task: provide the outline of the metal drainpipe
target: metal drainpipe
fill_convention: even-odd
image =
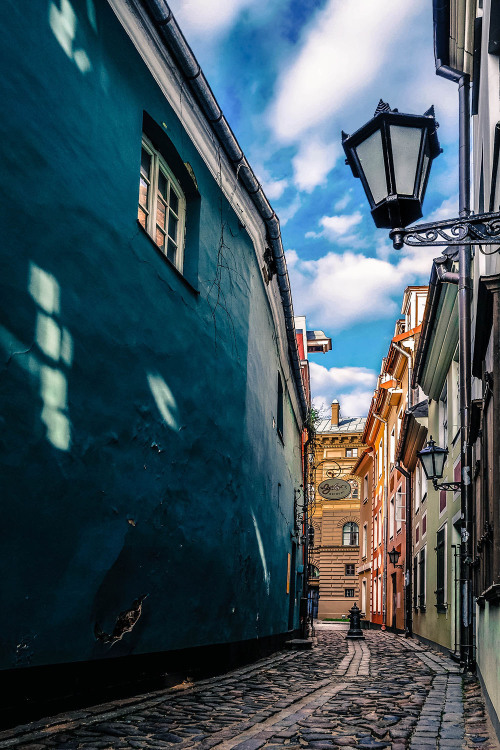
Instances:
[[[413,615],[412,606],[412,530],[411,507],[411,497],[412,489],[411,474],[401,466],[399,461],[394,467],[405,477],[406,481],[405,513],[406,517],[405,524],[405,637],[412,637],[413,633],[412,628],[412,619]]]
[[[384,565],[382,583],[382,606],[383,622],[382,629],[386,630],[387,620],[387,560],[388,551],[387,547],[388,533],[388,516],[387,512],[388,496],[388,483],[389,479],[388,464],[388,422],[380,416],[374,413],[373,416],[384,424],[384,489],[383,508],[384,514],[383,535],[384,557]]]
[[[461,590],[460,653],[462,666],[466,669],[474,668],[474,652],[472,614],[472,580],[470,563],[473,557],[473,516],[471,475],[472,453],[468,440],[470,416],[471,387],[471,249],[468,245],[459,246],[459,278],[458,291],[459,313],[459,342],[460,398],[462,466],[461,509],[462,516],[460,568]],[[470,80],[468,75],[462,75],[459,84],[459,215],[464,218],[470,214]]]
[[[472,620],[472,580],[470,562],[473,556],[473,505],[471,477],[472,455],[471,447],[468,443],[468,431],[470,416],[471,390],[471,253],[470,246],[459,246],[459,279],[458,283],[459,319],[460,425],[462,458],[461,520],[460,571],[460,662],[464,669],[472,669],[474,665],[474,638]],[[459,215],[466,218],[470,213],[470,76],[451,67],[446,62],[436,58],[436,74],[459,84]],[[449,6],[445,3],[437,10],[443,13],[449,12]],[[434,25],[435,31],[440,21],[435,18]]]
[[[303,578],[303,588],[299,611],[301,638],[306,640],[308,636],[308,584],[309,562],[309,551],[308,532],[309,518],[308,509],[310,481],[309,450],[309,446],[313,441],[313,435],[309,434],[304,447],[304,493],[303,516],[303,533],[304,537],[303,554],[304,569]]]

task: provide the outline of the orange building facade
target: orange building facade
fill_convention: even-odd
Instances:
[[[427,287],[413,286],[405,290],[402,307],[402,317],[397,320],[394,334],[386,356],[383,361],[362,438],[367,447],[353,468],[360,478],[360,485],[363,489],[360,515],[361,531],[360,556],[357,569],[361,591],[361,606],[366,602],[364,609],[366,618],[376,625],[402,631],[408,626],[407,601],[407,586],[411,585],[407,568],[407,549],[411,542],[406,535],[406,520],[409,509],[408,479],[396,459],[396,449],[401,433],[405,414],[418,403],[419,393],[411,390],[411,374],[415,348],[425,307]],[[391,563],[390,554],[396,558]]]

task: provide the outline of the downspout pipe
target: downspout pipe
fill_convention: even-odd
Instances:
[[[474,640],[472,616],[472,577],[470,563],[473,557],[473,502],[471,476],[472,450],[468,442],[471,396],[471,251],[469,246],[459,246],[459,280],[458,284],[459,330],[460,414],[462,477],[461,502],[460,591],[460,661],[464,669],[472,669],[474,665]],[[458,83],[459,97],[459,214],[462,218],[470,215],[470,76],[464,72],[456,70],[450,66],[450,10],[451,0],[433,0],[434,48],[437,75]]]
[[[460,645],[461,663],[464,669],[470,670],[474,668],[474,648],[472,582],[473,538],[472,455],[472,449],[468,439],[470,422],[471,388],[471,304],[472,290],[471,267],[471,249],[469,245],[460,245],[459,250],[459,276],[458,293],[459,315],[459,349],[460,399],[462,466],[461,509],[462,518],[460,567],[462,616]],[[470,213],[470,83],[469,75],[463,75],[459,84],[459,212],[461,217],[467,217]]]
[[[413,615],[412,606],[412,520],[411,516],[412,506],[412,487],[411,474],[402,466],[400,462],[396,462],[395,469],[404,476],[406,481],[405,514],[406,517],[405,522],[405,637],[413,637],[412,622]]]
[[[301,377],[299,352],[296,339],[294,315],[290,284],[282,242],[279,221],[220,108],[199,64],[181,31],[166,0],[139,0],[152,17],[156,28],[186,79],[204,114],[218,138],[235,171],[248,193],[266,227],[268,237],[276,264],[278,285],[282,302],[288,346],[300,409],[303,420],[307,418],[308,408]]]
[[[389,479],[388,464],[388,421],[374,412],[372,416],[384,424],[384,486],[383,509],[384,514],[383,533],[384,559],[384,565],[382,583],[382,604],[383,624],[382,629],[385,630],[387,626],[387,582],[388,548],[388,514],[387,510],[388,504],[388,483]]]
[[[309,577],[309,536],[308,532],[309,520],[309,489],[312,484],[310,474],[309,451],[309,446],[314,443],[314,433],[308,431],[308,437],[304,445],[303,464],[303,479],[304,483],[303,490],[303,527],[302,531],[304,536],[303,555],[304,572],[303,573],[303,587],[299,610],[300,634],[302,639],[307,639],[308,635]]]

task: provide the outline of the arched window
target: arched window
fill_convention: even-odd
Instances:
[[[359,542],[359,532],[358,525],[353,522],[347,522],[343,527],[342,542],[343,546],[358,546]]]
[[[320,577],[320,573],[318,567],[312,564],[309,564],[309,579],[316,579]]]

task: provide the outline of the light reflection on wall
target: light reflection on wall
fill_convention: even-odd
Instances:
[[[267,565],[265,554],[264,547],[259,529],[255,515],[252,510],[252,518],[254,526],[259,551],[263,568],[264,580],[266,587],[268,596],[270,592],[270,574],[268,570]]]
[[[83,48],[74,49],[74,41],[77,33],[78,23],[76,14],[69,0],[59,0],[59,3],[54,2],[50,2],[49,7],[49,24],[58,42],[66,54],[75,64],[82,74],[86,74],[92,70],[92,64],[86,52]],[[96,16],[94,4],[91,0],[87,0],[87,14],[90,25],[97,32]]]
[[[41,359],[35,358],[37,365],[37,372],[40,382],[40,394],[43,403],[41,418],[47,429],[47,438],[57,449],[68,451],[71,443],[71,425],[68,414],[67,393],[68,389],[66,375],[63,368],[70,368],[73,358],[73,343],[71,335],[67,329],[60,325],[56,317],[60,312],[60,288],[56,278],[32,263],[30,267],[28,290],[39,308],[35,325],[35,340],[42,355]],[[29,368],[33,371],[33,362]],[[45,361],[51,360],[50,365]]]
[[[0,325],[0,348],[7,353],[7,365],[13,360],[39,382],[40,394],[43,403],[40,417],[46,428],[46,436],[53,446],[64,451],[69,450],[71,443],[71,425],[68,413],[68,388],[65,370],[71,366],[73,359],[73,340],[68,330],[59,324],[57,317],[60,311],[60,288],[56,278],[31,262],[29,271],[28,290],[38,308],[34,327],[35,337],[34,343],[28,344],[20,341],[4,327]]]
[[[179,430],[178,415],[178,408],[175,399],[171,390],[160,374],[148,373],[147,377],[149,386],[158,408],[162,416],[166,423],[172,430]]]

